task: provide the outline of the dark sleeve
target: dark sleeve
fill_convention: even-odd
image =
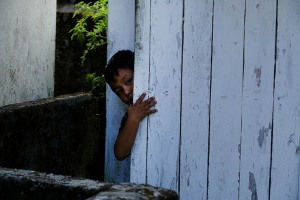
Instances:
[[[119,129],[119,133],[121,131],[124,126],[126,122],[128,117],[128,113],[126,112],[124,116],[123,116],[121,121],[121,125]]]

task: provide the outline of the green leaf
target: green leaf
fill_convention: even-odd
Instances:
[[[80,2],[75,5],[76,10],[73,15],[73,17],[80,16],[80,18],[77,22],[74,28],[70,29],[71,36],[71,40],[76,40],[82,44],[85,42],[86,44],[86,48],[83,52],[83,55],[81,56],[82,64],[84,64],[86,57],[90,51],[94,50],[102,46],[102,45],[106,45],[107,41],[106,35],[107,29],[107,24],[108,0],[99,0],[92,4],[91,2],[87,3],[83,2]],[[92,30],[87,30],[89,26],[93,27]]]

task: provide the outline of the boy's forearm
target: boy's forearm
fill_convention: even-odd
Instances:
[[[123,160],[128,157],[134,144],[139,125],[140,122],[136,120],[129,117],[125,123],[116,140],[114,147],[114,153],[117,159],[119,160]]]

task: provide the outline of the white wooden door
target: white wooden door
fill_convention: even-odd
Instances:
[[[148,96],[156,96],[158,103],[155,107],[159,110],[155,115],[151,116],[141,124],[140,134],[136,142],[134,156],[132,158],[131,173],[136,172],[131,179],[135,182],[145,182],[149,184],[173,189],[178,192],[179,170],[180,120],[181,104],[181,100],[177,97],[181,96],[182,36],[183,22],[182,24],[183,5],[181,0],[167,1],[138,1],[137,7],[141,11],[136,13],[139,18],[137,22],[142,23],[137,26],[136,53],[136,62],[135,69],[141,72],[141,77],[135,75],[135,96],[136,98],[144,91],[148,92]],[[138,89],[140,85],[142,88]],[[149,75],[149,78],[145,77]]]
[[[155,96],[158,102],[157,107],[159,112],[145,119],[141,124],[131,158],[130,181],[173,189],[179,193],[181,199],[299,199],[300,131],[300,113],[299,109],[300,97],[300,2],[296,0],[255,0],[251,1],[229,0],[210,1],[206,0],[176,0],[172,1],[146,0],[136,0],[135,72],[135,99],[145,90],[149,96]]]

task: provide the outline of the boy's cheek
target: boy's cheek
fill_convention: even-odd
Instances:
[[[129,105],[130,104],[130,100],[126,97],[123,96],[119,97],[122,101],[124,103]]]

